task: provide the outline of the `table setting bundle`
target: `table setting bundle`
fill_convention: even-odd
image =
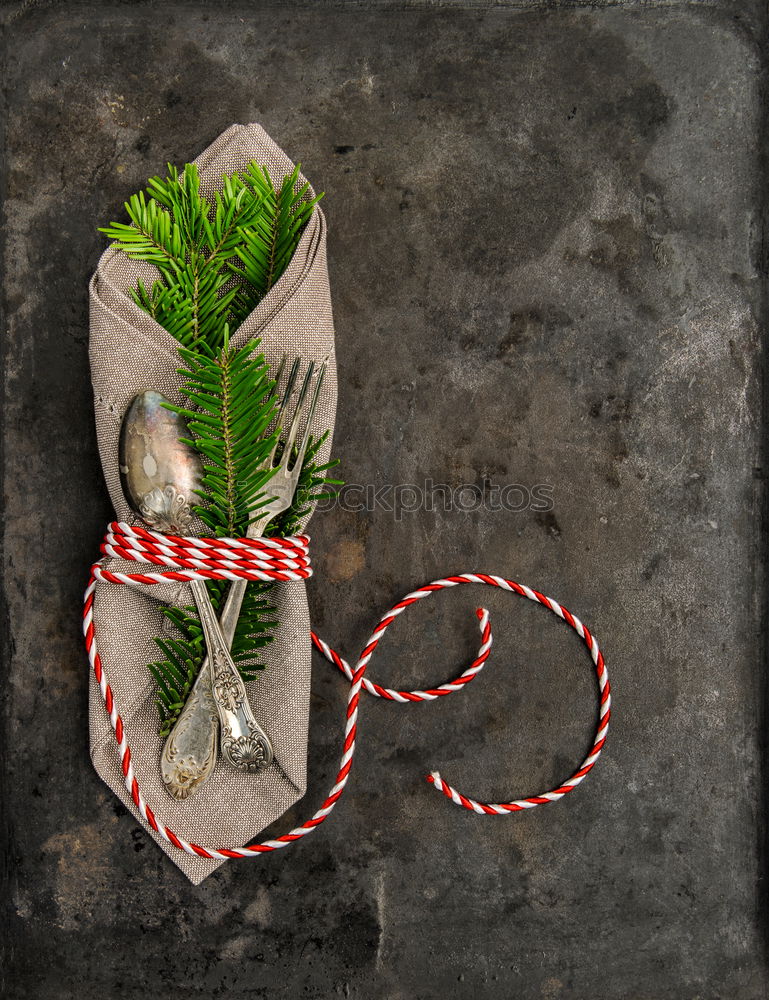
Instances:
[[[493,643],[489,613],[478,608],[478,655],[459,676],[434,688],[406,692],[380,685],[367,676],[367,667],[385,631],[412,605],[447,588],[471,583],[496,587],[540,604],[579,634],[591,657],[600,696],[595,735],[589,754],[572,775],[552,790],[503,803],[484,803],[462,794],[434,771],[426,779],[456,805],[480,814],[503,816],[556,801],[573,790],[594,767],[607,736],[611,702],[608,675],[598,644],[587,627],[554,599],[503,576],[468,572],[434,581],[403,597],[380,619],[357,659],[349,663],[311,629],[306,590],[312,571],[308,526],[316,503],[339,485],[332,445],[338,391],[333,318],[326,257],[326,221],[311,183],[259,125],[232,125],[193,162],[153,178],[125,204],[127,219],[100,227],[110,241],[90,283],[90,356],[98,446],[106,486],[114,511],[86,590],[83,622],[91,673],[89,706],[91,758],[100,777],[189,879],[197,885],[226,860],[253,859],[298,842],[325,822],[347,787],[355,751],[359,705],[362,694],[410,705],[462,691],[487,664]],[[310,675],[313,648],[343,674],[349,686],[338,769],[323,804],[301,825],[258,844],[251,841],[306,793]]]

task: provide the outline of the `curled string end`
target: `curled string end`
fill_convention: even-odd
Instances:
[[[434,771],[427,775],[426,776],[426,781],[429,783],[434,785],[440,778],[439,772]]]

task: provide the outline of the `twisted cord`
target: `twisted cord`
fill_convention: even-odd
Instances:
[[[364,677],[369,663],[385,631],[409,606],[443,589],[463,584],[478,584],[496,587],[537,602],[566,622],[585,643],[594,665],[599,691],[599,716],[592,747],[577,771],[557,788],[541,794],[504,803],[483,803],[465,796],[443,780],[436,770],[426,780],[457,805],[483,815],[503,815],[557,801],[581,783],[597,761],[607,738],[611,706],[610,686],[603,655],[588,628],[559,603],[529,587],[501,577],[482,574],[462,574],[435,581],[403,597],[379,621],[353,667],[312,631],[312,643],[350,681],[342,756],[334,784],[322,804],[312,817],[283,836],[244,847],[206,847],[185,841],[159,820],[141,793],[132,765],[130,745],[98,650],[93,615],[94,594],[99,581],[128,586],[137,583],[156,584],[168,580],[247,579],[294,581],[308,578],[312,573],[309,560],[309,539],[305,536],[264,539],[218,539],[171,536],[113,521],[101,546],[102,555],[166,567],[153,573],[119,573],[107,571],[101,561],[93,564],[84,601],[83,625],[87,652],[115,735],[125,785],[140,815],[163,839],[187,853],[209,859],[250,858],[286,847],[316,829],[329,816],[346,787],[356,746],[358,708],[361,691],[400,703],[431,700],[460,690],[479,673],[488,658],[493,638],[487,609],[477,609],[482,643],[472,664],[456,678],[431,690],[400,691],[384,687]]]

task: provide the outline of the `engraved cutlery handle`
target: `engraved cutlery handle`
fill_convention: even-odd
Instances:
[[[216,764],[219,726],[219,714],[212,694],[209,657],[206,656],[185,704],[164,746],[161,757],[161,771],[164,782],[170,794],[177,799],[192,797],[209,778]],[[243,579],[231,583],[219,621],[221,631],[227,647],[231,647],[247,583]]]
[[[212,694],[208,661],[206,657],[185,704],[164,745],[161,755],[161,774],[167,789],[174,798],[182,800],[193,796],[209,777],[215,767],[217,756],[218,712]]]
[[[239,771],[252,772],[269,765],[273,758],[273,751],[268,738],[256,722],[249,706],[244,684],[231,656],[204,583],[200,581],[191,581],[190,585],[199,614],[207,645],[212,692],[221,727],[221,751],[226,760]],[[242,599],[240,594],[238,610]]]

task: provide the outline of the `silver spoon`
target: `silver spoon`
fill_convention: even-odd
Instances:
[[[249,706],[243,681],[231,657],[227,640],[218,621],[203,581],[189,581],[200,619],[208,654],[200,672],[210,674],[210,685],[203,682],[194,686],[196,697],[188,716],[190,726],[175,729],[165,746],[161,758],[164,782],[174,798],[185,798],[208,777],[216,762],[216,727],[211,725],[215,712],[222,728],[222,748],[228,761],[238,770],[252,772],[269,765],[274,757],[269,738],[255,721]],[[122,421],[119,460],[122,484],[129,503],[147,525],[158,530],[183,535],[192,533],[192,507],[203,476],[199,453],[179,440],[190,436],[185,419],[162,405],[168,401],[155,390],[148,390],[134,398]],[[188,752],[190,747],[207,746],[202,760]],[[198,730],[201,725],[213,736],[201,744]],[[226,630],[234,632],[234,623],[228,621]]]

